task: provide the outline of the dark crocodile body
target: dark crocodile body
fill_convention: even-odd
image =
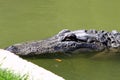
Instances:
[[[114,49],[114,52],[120,52],[120,33],[114,30],[111,32],[100,30],[101,31],[93,30],[79,30],[71,31],[67,29],[65,29],[61,31],[56,35],[52,37],[45,40],[36,41],[28,42],[21,43],[12,45],[6,48],[5,50],[7,50],[14,53],[18,55],[32,55],[30,54],[36,55],[48,53],[68,53],[83,52],[81,51],[88,52],[102,52],[107,50],[108,51],[113,51]]]

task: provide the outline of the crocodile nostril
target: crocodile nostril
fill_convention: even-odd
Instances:
[[[13,53],[18,53],[18,48],[17,48],[14,46],[10,46],[5,49],[5,50],[9,51]]]

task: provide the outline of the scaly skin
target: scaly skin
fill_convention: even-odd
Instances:
[[[82,51],[87,52],[102,52],[106,50],[110,51],[112,50],[116,50],[116,52],[119,52],[120,44],[120,33],[116,31],[109,32],[105,31],[88,30],[79,30],[71,31],[67,29],[65,29],[61,31],[56,35],[52,37],[45,40],[36,41],[20,43],[19,44],[15,44],[6,48],[5,50],[7,50],[16,54],[19,55],[25,56],[26,55],[35,55],[51,53],[67,53],[84,52]]]

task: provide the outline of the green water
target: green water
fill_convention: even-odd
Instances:
[[[119,6],[120,1],[118,0],[0,0],[0,48],[4,48],[15,43],[33,40],[45,39],[57,33],[61,30],[67,28],[71,30],[82,29],[89,29],[106,30],[110,31],[115,29],[119,31],[120,27],[120,4]],[[120,80],[120,62],[119,57],[115,57],[108,59],[91,59],[91,56],[87,56],[90,54],[75,54],[77,55],[67,56],[55,56],[51,58],[50,55],[47,59],[47,57],[43,58],[39,57],[34,57],[26,58],[26,59],[35,63],[63,77],[67,80]],[[54,60],[59,57],[62,61],[61,62]]]

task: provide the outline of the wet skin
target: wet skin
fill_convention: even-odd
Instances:
[[[35,55],[51,53],[59,53],[57,52],[65,53],[69,53],[84,52],[82,51],[87,52],[101,52],[107,50],[105,49],[112,50],[115,48],[117,51],[118,53],[119,49],[118,49],[120,44],[119,43],[119,39],[120,35],[119,35],[120,33],[116,31],[109,32],[105,31],[87,30],[79,30],[71,31],[67,29],[65,29],[61,31],[56,35],[52,37],[45,40],[36,41],[28,42],[21,43],[12,45],[4,49],[19,55]]]

